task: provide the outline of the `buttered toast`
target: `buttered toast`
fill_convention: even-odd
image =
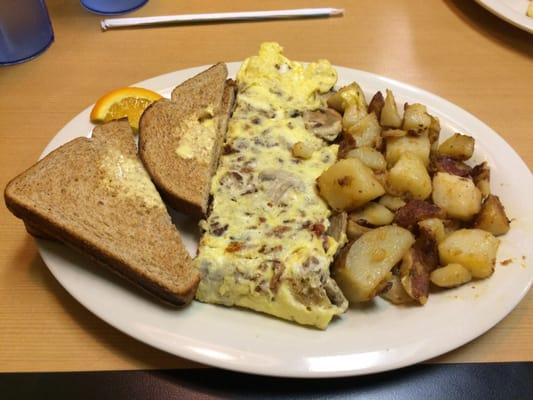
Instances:
[[[88,255],[100,263],[166,302],[176,305],[187,304],[193,297],[200,279],[198,272],[192,267],[190,258],[159,194],[150,179],[137,155],[133,134],[127,120],[119,120],[95,127],[92,138],[77,138],[60,147],[10,182],[5,189],[5,201],[8,208],[18,217],[23,219],[29,232],[38,236],[56,239]]]
[[[230,81],[226,81],[227,71],[225,64],[219,63],[183,83],[173,90],[171,100],[163,99],[152,104],[143,114],[140,121],[139,138],[139,154],[150,176],[168,204],[175,209],[194,216],[204,216],[207,211],[211,178],[215,172],[222,147],[228,120],[232,110],[235,96],[235,85]]]

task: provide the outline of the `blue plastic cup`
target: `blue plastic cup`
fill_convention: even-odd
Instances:
[[[143,6],[148,0],[80,0],[81,4],[85,8],[89,11],[97,14],[106,15],[114,15],[126,13],[133,11]]]
[[[0,0],[0,65],[6,65],[19,63],[27,61],[35,57],[45,51],[52,43],[54,39],[52,26],[44,0]]]

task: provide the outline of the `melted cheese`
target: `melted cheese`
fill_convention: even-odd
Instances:
[[[333,316],[342,313],[348,304],[329,274],[329,266],[339,244],[325,233],[328,226],[329,209],[316,192],[316,178],[335,161],[338,147],[329,145],[306,130],[300,112],[325,106],[319,94],[330,90],[336,81],[336,72],[326,60],[305,67],[284,57],[280,45],[268,43],[262,45],[258,56],[251,57],[244,62],[237,76],[238,92],[236,108],[229,125],[224,154],[212,183],[211,193],[213,197],[212,211],[208,219],[200,224],[206,232],[200,241],[199,252],[194,262],[204,275],[197,292],[197,299],[206,302],[246,307],[300,323],[325,328]],[[295,142],[309,143],[315,150],[311,158],[304,160],[294,158],[290,150]]]
[[[119,196],[125,196],[141,198],[147,207],[164,207],[164,203],[146,171],[138,159],[125,157],[119,150],[109,149],[101,159],[100,168],[103,173],[103,185],[108,189],[114,192]]]

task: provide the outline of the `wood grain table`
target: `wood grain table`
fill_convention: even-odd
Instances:
[[[370,71],[422,87],[447,99],[474,114],[501,134],[517,151],[531,168],[533,161],[533,37],[499,20],[470,0],[364,0],[354,1],[332,0],[327,5],[345,7],[346,15],[341,18],[249,23],[215,24],[100,32],[99,17],[84,11],[76,0],[47,0],[57,40],[43,55],[28,63],[0,69],[0,186],[34,162],[46,145],[63,125],[108,90],[179,69],[222,61],[240,60],[254,53],[262,41],[279,41],[290,58],[302,60],[328,59],[334,64]],[[2,203],[0,207],[0,372],[102,370],[193,367],[197,364],[163,353],[126,336],[100,320],[75,301],[54,279],[41,260],[33,240],[26,233],[21,222],[10,214]],[[533,361],[533,293],[529,293],[516,309],[497,326],[475,341],[431,362]],[[238,0],[232,2],[152,0],[131,16],[184,13],[324,6],[324,0],[253,2]]]

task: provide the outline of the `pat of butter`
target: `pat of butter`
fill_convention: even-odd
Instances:
[[[194,158],[195,153],[193,148],[187,144],[185,143],[179,146],[176,151],[177,155],[181,157],[186,159],[190,159]]]
[[[201,120],[195,116],[183,121],[184,126],[182,125],[176,128],[178,130],[182,133],[179,144],[176,150],[176,154],[180,157],[186,159],[208,160],[215,142],[215,138],[217,134],[215,126],[215,118],[212,117]]]
[[[159,194],[146,171],[138,159],[124,157],[124,155],[118,151],[114,150],[109,150],[102,159],[100,166],[104,174],[103,184],[109,189],[116,191],[118,196],[136,197],[140,197],[148,207],[165,207]]]

